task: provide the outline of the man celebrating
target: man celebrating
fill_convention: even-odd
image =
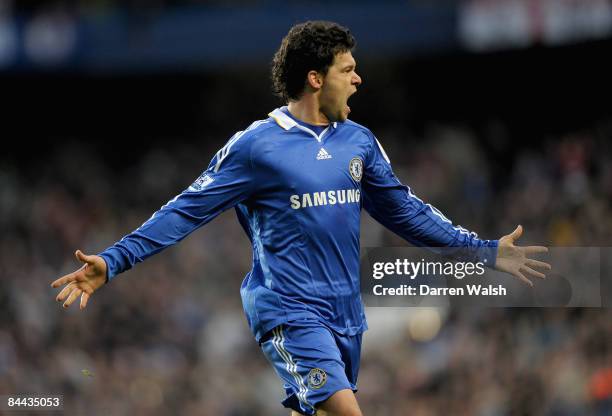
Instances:
[[[529,284],[528,277],[545,277],[534,268],[550,269],[548,264],[527,258],[530,254],[547,251],[545,247],[517,247],[514,242],[522,233],[521,227],[499,240],[480,240],[476,234],[454,225],[436,209],[420,200],[396,178],[382,146],[368,129],[347,119],[350,111],[347,101],[361,83],[352,53],[356,41],[346,28],[332,22],[312,21],[292,27],[274,56],[272,76],[275,91],[287,104],[234,135],[214,157],[208,167],[192,185],[165,205],[140,227],[98,255],[75,254],[84,267],[53,282],[52,287],[65,286],[56,298],[67,307],[79,297],[82,310],[93,292],[135,264],[177,242],[227,209],[233,207],[253,246],[253,266],[240,287],[244,310],[252,333],[284,384],[287,396],[281,403],[299,414],[362,415],[355,397],[362,336],[367,326],[360,294],[359,253],[360,214],[362,206],[380,223],[415,245],[434,247],[460,247],[472,258],[513,275]]]

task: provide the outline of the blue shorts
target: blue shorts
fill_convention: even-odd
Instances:
[[[339,335],[318,321],[312,320],[299,320],[278,326],[263,337],[260,343],[262,350],[283,382],[287,397],[281,402],[284,406],[306,415],[314,415],[318,405],[339,390],[350,389],[357,391],[356,383],[359,369],[362,334],[350,336]]]

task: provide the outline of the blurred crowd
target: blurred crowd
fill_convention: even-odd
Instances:
[[[151,213],[191,183],[206,166],[221,142],[205,138],[199,143],[177,145],[171,150],[151,146],[128,163],[99,158],[97,147],[84,142],[62,143],[34,161],[15,163],[5,160],[0,165],[0,394],[63,394],[65,415],[287,415],[278,402],[284,397],[280,383],[250,334],[242,313],[238,287],[251,262],[250,245],[230,210],[177,245],[126,272],[94,295],[85,311],[62,309],[48,283],[79,266],[71,254],[78,248],[89,254],[99,252],[145,221]],[[612,415],[612,314],[609,309],[533,308],[462,309],[367,308],[370,330],[365,334],[358,398],[366,415],[554,415]],[[609,245],[612,228],[612,121],[605,120],[586,129],[543,138],[541,142],[517,146],[503,123],[496,121],[477,132],[470,127],[432,122],[421,132],[401,136],[392,128],[376,131],[401,180],[455,221],[489,239],[509,233],[519,222],[527,230],[522,242],[569,246]],[[362,246],[406,244],[364,215]]]

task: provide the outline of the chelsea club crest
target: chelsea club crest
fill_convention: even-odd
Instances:
[[[327,375],[325,371],[319,368],[314,368],[309,371],[308,377],[308,384],[309,388],[314,389],[318,389],[325,385],[327,379]]]
[[[357,157],[350,159],[349,166],[349,171],[353,179],[357,182],[361,180],[363,172],[363,163],[361,159]]]

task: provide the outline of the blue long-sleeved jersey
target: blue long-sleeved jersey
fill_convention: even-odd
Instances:
[[[353,335],[364,331],[367,327],[360,294],[359,261],[360,213],[362,206],[380,223],[415,245],[435,247],[464,247],[473,251],[474,256],[490,265],[495,265],[497,240],[479,240],[475,234],[453,224],[436,209],[420,200],[395,177],[386,154],[372,133],[364,127],[351,121],[333,123],[320,132],[293,118],[284,107],[270,113],[268,119],[256,121],[245,130],[235,134],[213,158],[205,172],[187,189],[166,204],[140,227],[100,254],[106,260],[109,279],[180,240],[227,209],[235,206],[240,223],[253,244],[253,263],[241,286],[243,306],[250,328],[258,341],[267,332],[281,323],[303,318],[320,320],[339,333]]]

